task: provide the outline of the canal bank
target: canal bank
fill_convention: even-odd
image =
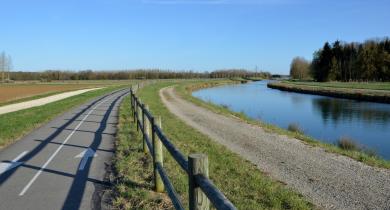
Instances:
[[[271,128],[271,132],[277,132],[291,135],[291,132],[284,131],[292,124],[297,124],[303,130],[304,134],[294,134],[295,137],[315,144],[319,141],[331,150],[354,158],[363,162],[375,165],[375,157],[369,157],[358,152],[353,152],[335,149],[333,145],[341,138],[347,137],[354,140],[361,147],[366,151],[372,153],[373,149],[380,156],[388,159],[390,148],[390,142],[386,139],[390,139],[390,105],[386,104],[367,102],[359,102],[352,100],[321,96],[287,92],[271,89],[266,87],[267,81],[263,81],[239,85],[231,85],[198,90],[192,93],[194,97],[185,97],[196,103],[208,102],[216,105],[225,108],[227,113],[230,110],[238,116],[244,118],[252,123]]]
[[[209,159],[210,165],[209,171],[214,183],[238,209],[313,209],[312,205],[298,193],[297,193],[276,180],[271,179],[268,175],[260,172],[253,164],[236,154],[232,152],[224,146],[214,142],[210,138],[184,123],[167,109],[162,102],[159,96],[159,90],[164,87],[180,84],[189,84],[196,81],[181,80],[173,82],[163,82],[154,84],[141,89],[137,94],[144,104],[148,104],[151,112],[154,116],[161,116],[163,130],[166,135],[177,148],[186,156],[191,153],[197,152],[207,154]],[[183,202],[184,206],[188,204],[188,176],[177,164],[173,159],[171,155],[166,154],[164,157],[164,168],[167,168],[167,172]],[[129,174],[132,178],[129,179],[138,181],[132,172],[133,168],[125,159],[123,167],[130,170]],[[138,148],[143,143],[131,138],[131,141],[123,141],[124,144],[136,144],[135,148]],[[202,80],[202,82],[211,83],[221,82],[221,80]],[[142,173],[142,177],[147,180],[152,170],[146,173]],[[135,157],[132,152],[125,152],[132,159]],[[140,163],[142,167],[145,163],[144,159]],[[132,201],[134,197],[130,195]]]
[[[295,92],[297,93],[310,94],[340,98],[350,99],[354,100],[365,101],[390,104],[390,91],[381,90],[365,89],[342,88],[311,85],[304,85],[291,83],[279,82],[271,82],[267,84],[267,87],[284,91]]]
[[[372,167],[346,157],[331,153],[320,147],[314,147],[294,138],[284,135],[268,132],[261,127],[247,123],[238,118],[220,114],[189,102],[181,98],[183,87],[179,86],[177,92],[172,88],[161,89],[160,96],[168,109],[187,124],[219,143],[253,163],[262,171],[297,190],[314,203],[326,209],[354,209],[377,208],[389,208],[389,204],[387,198],[390,187],[390,170]]]

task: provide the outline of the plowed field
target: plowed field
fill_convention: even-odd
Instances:
[[[0,85],[0,104],[24,98],[31,97],[39,95],[43,95],[47,94],[63,92],[73,90],[82,89],[90,87],[92,87],[95,85],[87,84],[61,84],[57,85],[45,84],[23,84],[19,85]]]

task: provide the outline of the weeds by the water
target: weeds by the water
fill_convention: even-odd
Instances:
[[[226,104],[221,104],[222,107],[226,109],[229,109],[230,106]]]
[[[369,156],[370,157],[377,157],[377,154],[375,150],[368,148],[366,148],[360,145],[353,139],[349,137],[341,137],[336,143],[336,145],[340,148],[344,150],[351,151],[356,151],[361,152]]]
[[[348,137],[341,137],[337,142],[337,146],[341,148],[341,149],[353,151],[360,151],[361,149],[359,145],[352,139]]]
[[[298,125],[300,124],[294,123],[290,123],[288,126],[288,130],[292,132],[303,134],[304,133],[303,129]]]

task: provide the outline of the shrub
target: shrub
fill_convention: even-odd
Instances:
[[[362,151],[370,157],[378,157],[377,153],[374,149],[366,148]]]
[[[287,129],[292,132],[298,133],[302,133],[300,134],[305,133],[302,131],[304,130],[300,128],[299,124],[295,123],[291,123],[289,124]]]
[[[337,142],[337,146],[344,150],[358,151],[361,150],[357,143],[352,139],[348,137],[341,137]]]
[[[222,107],[226,109],[229,109],[229,105],[225,104],[221,104]]]

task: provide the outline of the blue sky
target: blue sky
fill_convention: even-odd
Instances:
[[[348,41],[363,41],[370,38],[390,36],[390,0],[330,0],[326,1],[320,0],[92,0],[0,0],[1,5],[0,20],[0,49],[12,55],[15,69],[28,71],[51,69],[74,70],[88,69],[105,70],[115,69],[160,68],[164,69],[208,71],[225,68],[243,68],[252,69],[256,67],[276,73],[288,73],[291,60],[295,56],[302,56],[311,60],[313,52],[321,47],[326,40],[332,42],[337,39]]]

